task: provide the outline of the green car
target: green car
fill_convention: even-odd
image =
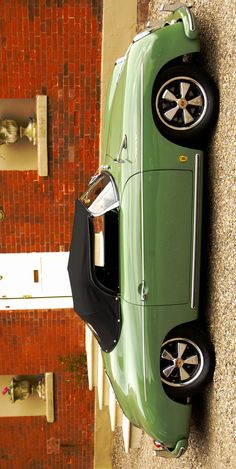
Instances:
[[[211,344],[197,323],[198,318],[203,164],[203,151],[209,132],[217,117],[218,109],[218,96],[214,83],[199,65],[199,39],[192,10],[181,4],[162,7],[171,12],[164,24],[147,29],[135,37],[126,54],[116,62],[111,80],[107,99],[104,140],[104,158],[103,165],[89,183],[87,191],[76,203],[70,256],[68,265],[75,310],[92,329],[102,349],[105,369],[123,412],[133,424],[141,428],[153,438],[160,455],[167,457],[178,457],[187,449],[191,412],[191,398],[200,391],[213,372],[214,359]]]

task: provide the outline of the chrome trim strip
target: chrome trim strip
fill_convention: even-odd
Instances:
[[[115,61],[115,66],[119,64],[124,62],[126,58],[126,56],[123,56],[119,58]]]
[[[134,37],[132,42],[134,43],[142,39],[151,33],[151,30],[148,29],[147,31],[147,29],[139,33]]]
[[[200,159],[200,154],[195,154],[195,161],[194,184],[194,202],[193,225],[193,238],[192,261],[192,274],[191,297],[191,307],[192,309],[196,308],[196,269],[197,255],[198,235],[197,231],[198,225],[198,217],[199,195],[199,181]]]
[[[147,400],[147,384],[146,367],[146,363],[145,344],[145,320],[144,305],[144,301],[143,301],[141,306],[141,310],[142,330],[142,351],[143,367],[143,371],[144,389],[144,398],[146,402]]]
[[[141,306],[141,319],[142,323],[141,327],[142,333],[142,355],[143,367],[144,389],[144,395],[145,401],[147,401],[146,370],[146,365],[145,342],[145,313],[144,311],[145,301],[144,284],[145,286],[144,275],[145,260],[144,247],[144,198],[143,175],[143,143],[144,145],[143,136],[143,123],[144,121],[143,116],[144,112],[143,107],[143,102],[144,80],[144,68],[142,62],[141,67],[141,87],[140,91],[141,95],[140,110],[140,144],[141,152],[140,150],[141,166],[140,170],[141,172],[141,246],[142,260],[141,271],[142,277]]]
[[[143,143],[144,145],[143,138],[143,121],[144,123],[143,114],[144,113],[143,106],[143,92],[144,88],[143,77],[144,72],[143,63],[141,65],[141,86],[140,93],[141,91],[140,113],[140,118],[141,116],[140,125],[140,146],[141,150],[140,154],[141,162],[140,170],[141,174],[141,241],[142,263],[142,283],[144,286],[144,264],[145,266],[144,259],[144,197],[143,176]]]

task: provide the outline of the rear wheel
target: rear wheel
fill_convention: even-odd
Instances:
[[[167,337],[162,346],[160,363],[161,375],[161,379],[168,394],[174,397],[181,397],[183,398],[190,397],[199,392],[211,376],[213,370],[214,360],[214,356],[211,344],[203,332],[198,327],[180,326],[172,331]]]
[[[203,142],[199,141],[209,130],[217,119],[218,111],[218,93],[215,84],[206,72],[202,69],[193,65],[183,65],[167,69],[158,75],[153,88],[152,101],[153,116],[157,127],[166,137],[178,143],[198,145],[203,146]]]

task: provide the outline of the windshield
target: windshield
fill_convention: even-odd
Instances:
[[[113,178],[107,173],[103,172],[102,174],[98,175],[89,187],[87,191],[83,195],[80,200],[87,210],[95,217],[101,216],[107,212],[107,211],[115,209],[119,206],[119,202],[118,195]]]

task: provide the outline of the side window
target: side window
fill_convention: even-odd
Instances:
[[[103,216],[97,218],[93,218],[94,236],[94,240],[95,244],[94,249],[94,270],[97,281],[104,287],[116,293],[119,291],[119,267],[118,263],[119,255],[119,227],[118,223],[119,219],[119,212],[116,210],[107,211]]]

